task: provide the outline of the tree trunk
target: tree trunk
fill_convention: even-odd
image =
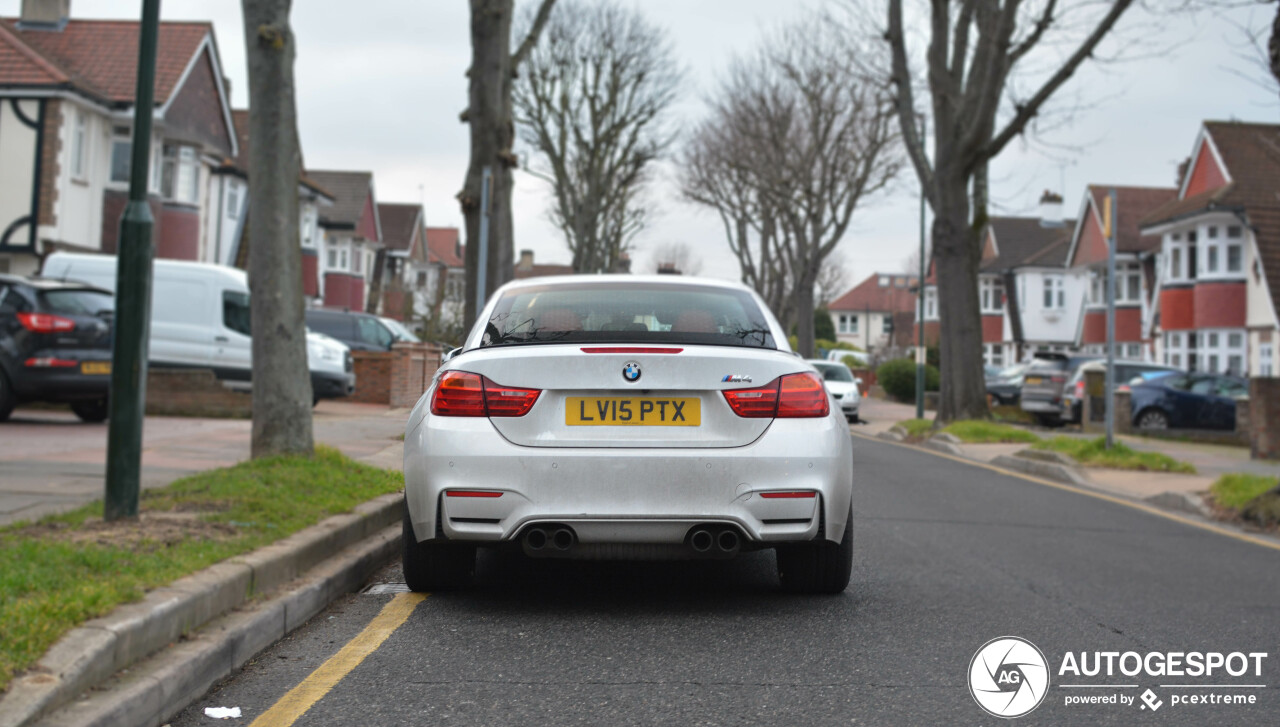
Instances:
[[[514,0],[470,0],[471,18],[472,63],[469,72],[470,81],[469,106],[464,116],[470,127],[470,162],[463,191],[458,196],[464,217],[466,238],[465,258],[466,276],[465,329],[469,329],[477,314],[476,303],[478,279],[482,177],[486,165],[491,170],[489,235],[487,245],[486,297],[513,276],[514,248],[511,204],[514,128],[511,97],[512,74],[511,35]]]
[[[798,352],[805,358],[815,358],[815,327],[814,320],[815,300],[814,289],[816,282],[817,270],[806,270],[796,282],[797,286],[792,295],[793,301],[792,309],[796,318]]]
[[[249,189],[252,213],[249,217],[249,278],[251,297],[252,359],[252,424],[251,457],[281,454],[311,454],[313,450],[312,417],[313,393],[308,369],[299,222],[298,184],[300,167],[293,71],[296,49],[289,22],[290,0],[243,0],[250,101],[249,134]]]
[[[969,197],[963,176],[957,174],[947,180],[939,179],[938,205],[932,227],[933,251],[937,281],[939,310],[944,312],[945,322],[940,331],[940,369],[950,373],[943,377],[937,417],[939,421],[986,418],[988,411],[982,366],[974,364],[982,361],[982,330],[977,280],[981,252],[977,232],[969,221]]]

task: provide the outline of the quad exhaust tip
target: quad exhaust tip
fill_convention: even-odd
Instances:
[[[562,551],[567,551],[574,543],[575,538],[573,532],[567,528],[563,527],[555,530],[551,538],[551,542],[556,549]]]
[[[732,556],[738,552],[742,543],[741,536],[735,528],[731,527],[716,528],[712,527],[697,527],[690,532],[688,542],[689,547],[696,553],[700,555],[723,556]]]
[[[543,549],[548,543],[549,539],[547,533],[544,529],[535,527],[527,531],[524,537],[524,543],[527,548],[533,551],[537,551]]]
[[[714,542],[714,539],[709,530],[703,528],[699,528],[692,533],[690,537],[690,545],[697,553],[705,553],[710,551]]]

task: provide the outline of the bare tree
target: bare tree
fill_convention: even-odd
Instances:
[[[513,91],[519,136],[536,152],[527,170],[550,185],[554,197],[549,217],[564,235],[576,273],[614,272],[621,255],[631,249],[630,241],[645,225],[646,211],[641,194],[655,161],[672,140],[663,119],[675,98],[682,76],[673,58],[673,46],[662,29],[648,22],[638,10],[628,9],[613,1],[587,5],[576,0],[564,0],[556,7],[539,42],[532,49]]]
[[[860,204],[887,186],[899,170],[897,135],[891,96],[881,84],[864,74],[859,62],[868,49],[831,31],[830,26],[815,18],[776,34],[754,58],[738,63],[721,88],[710,119],[700,130],[688,155],[683,187],[687,198],[716,207],[737,229],[729,230],[730,244],[743,264],[744,279],[749,279],[761,261],[746,265],[752,233],[766,245],[755,249],[774,264],[768,275],[775,281],[784,272],[787,297],[782,318],[796,324],[800,354],[813,356],[815,292],[824,261],[843,237]]]
[[[556,0],[541,0],[529,31],[513,54],[510,50],[514,0],[470,0],[472,61],[469,71],[469,104],[460,119],[470,127],[470,161],[463,189],[457,196],[463,213],[467,244],[465,250],[466,280],[465,325],[469,327],[476,317],[482,178],[485,167],[491,170],[489,237],[487,243],[486,290],[489,294],[512,277],[514,261],[514,230],[512,220],[511,195],[513,186],[512,169],[518,162],[513,152],[514,134],[512,87],[516,71],[534,46]]]
[[[290,0],[243,0],[250,102],[249,125],[249,193],[253,209],[248,222],[252,349],[252,417],[251,456],[258,457],[279,454],[312,454],[313,446],[312,415],[313,393],[308,373],[299,218],[298,184],[300,168],[293,69],[297,45],[289,22]]]
[[[682,274],[692,276],[697,275],[701,272],[703,265],[702,258],[694,252],[690,244],[684,241],[668,241],[655,246],[650,254],[650,272],[657,272],[665,266],[670,266]]]
[[[817,281],[819,307],[825,308],[850,286],[851,275],[850,270],[846,263],[844,254],[839,251],[833,251],[822,264]]]
[[[900,130],[912,163],[934,214],[931,236],[942,320],[940,345],[942,386],[938,417],[942,421],[987,416],[987,406],[981,366],[981,335],[977,279],[980,252],[978,232],[987,224],[987,170],[990,162],[1014,139],[1020,137],[1085,60],[1097,55],[1099,46],[1135,2],[1127,0],[1100,3],[1089,0],[931,0],[923,34],[928,46],[920,57],[909,46],[902,0],[888,0],[887,40]],[[925,79],[934,153],[927,156],[919,129],[922,114],[916,100],[916,79]]]
[[[1268,45],[1268,52],[1271,72],[1278,82],[1280,82],[1280,5],[1278,5],[1276,16],[1272,24],[1272,29],[1270,39]]]

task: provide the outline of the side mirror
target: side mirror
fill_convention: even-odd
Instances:
[[[449,351],[443,356],[441,361],[442,363],[446,362],[450,360],[457,355],[462,352],[462,347],[458,347]]]
[[[855,377],[855,382],[859,387],[863,386],[863,379],[860,377]]]

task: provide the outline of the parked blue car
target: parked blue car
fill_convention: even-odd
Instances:
[[[1236,397],[1248,396],[1248,386],[1245,380],[1237,377],[1202,373],[1178,373],[1158,377],[1131,386],[1132,422],[1137,429],[1153,429],[1184,428],[1231,430],[1235,428]]]

